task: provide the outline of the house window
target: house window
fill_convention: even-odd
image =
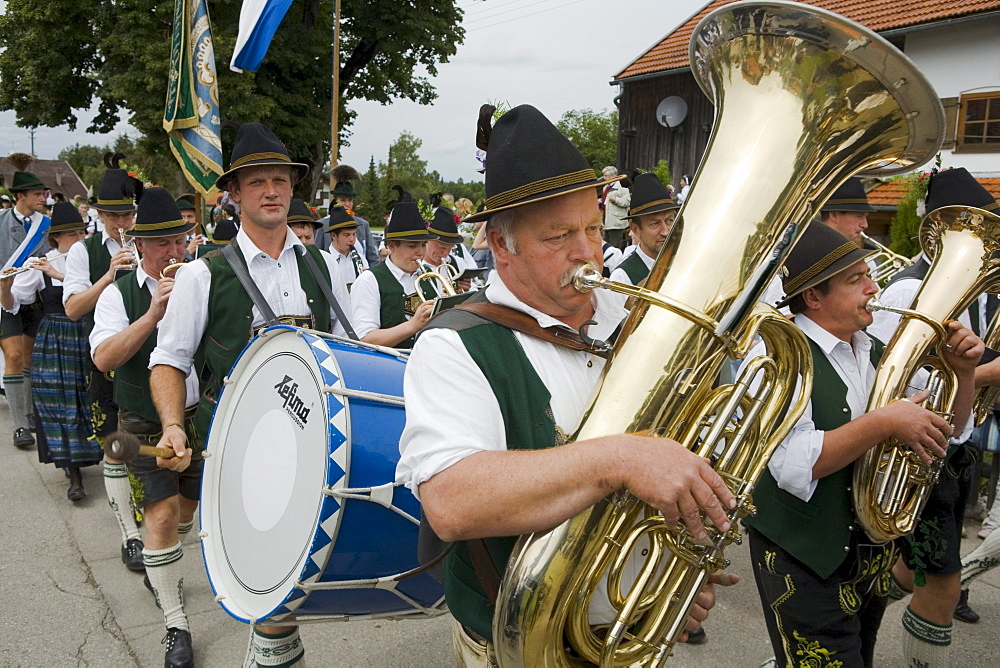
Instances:
[[[967,152],[990,151],[1000,151],[1000,92],[993,92],[965,95],[961,96],[961,110],[959,115],[958,140],[958,150]]]

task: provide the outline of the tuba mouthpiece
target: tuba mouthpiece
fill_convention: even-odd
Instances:
[[[578,265],[570,274],[569,279],[577,290],[584,293],[589,292],[602,285],[604,278],[596,264],[591,262]]]

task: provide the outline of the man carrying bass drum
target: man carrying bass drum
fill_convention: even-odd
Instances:
[[[308,166],[292,162],[285,147],[268,128],[259,123],[245,123],[238,128],[230,169],[215,182],[241,207],[242,227],[225,250],[212,251],[180,271],[150,359],[152,395],[164,430],[158,445],[175,450],[176,457],[156,460],[158,465],[180,472],[190,465],[192,452],[184,428],[184,379],[198,359],[204,362],[197,375],[202,379],[201,396],[195,418],[196,433],[205,439],[221,383],[256,328],[281,322],[290,323],[340,335],[353,332],[343,313],[351,308],[344,283],[330,280],[336,269],[332,257],[313,246],[303,246],[286,223],[294,184],[306,177]],[[279,657],[281,665],[292,666],[305,654],[296,627],[254,628],[247,658],[248,665],[269,665]],[[317,275],[326,283],[321,287]]]

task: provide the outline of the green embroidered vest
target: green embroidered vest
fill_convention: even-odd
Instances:
[[[387,329],[406,322],[405,308],[405,295],[401,284],[390,271],[386,264],[382,264],[370,269],[376,279],[380,297],[380,329]],[[415,339],[411,337],[394,346],[398,348],[412,348]]]
[[[82,242],[87,249],[89,264],[89,278],[92,285],[110,270],[111,255],[103,242],[103,234],[96,233]],[[94,325],[93,310],[82,318],[87,336],[92,332]]]
[[[853,463],[819,480],[808,503],[780,488],[767,468],[752,495],[758,514],[747,518],[746,522],[776,543],[822,578],[827,578],[842,564],[847,555],[855,520],[851,490]],[[811,348],[815,371],[811,401],[813,420],[818,430],[831,431],[851,421],[851,415],[847,400],[847,387],[816,343],[808,339]],[[870,358],[873,365],[877,366],[884,350],[884,344],[874,338]]]
[[[136,354],[115,371],[114,385],[115,401],[119,407],[136,414],[149,421],[158,424],[160,420],[151,396],[149,362],[150,356],[157,344],[157,330],[153,329]],[[115,282],[122,295],[126,313],[130,323],[134,323],[148,311],[151,303],[151,295],[147,286],[138,286],[134,272],[130,272]]]
[[[643,260],[639,255],[640,250],[636,249],[629,257],[619,264],[617,268],[622,269],[630,279],[633,285],[637,285],[641,281],[649,275],[650,271]]]
[[[206,438],[221,383],[250,339],[253,303],[219,249],[206,254],[200,259],[209,266],[211,278],[208,303],[208,317],[196,358],[201,360],[199,367],[202,391],[195,418],[195,425],[199,436]],[[329,332],[331,328],[330,306],[302,257],[296,253],[300,286],[305,293],[318,330]],[[329,270],[316,246],[304,246],[316,262],[325,280],[330,284]],[[246,265],[242,251],[237,247],[237,253],[241,262]],[[275,314],[280,315],[306,315],[302,314]]]
[[[486,322],[463,328],[459,325],[454,326],[468,352],[482,371],[497,398],[504,421],[507,447],[511,450],[549,448],[555,445],[555,424],[549,409],[550,395],[511,330]],[[458,621],[484,638],[493,639],[492,624],[495,610],[481,588],[465,543],[459,541],[444,560],[444,591],[450,612]],[[502,576],[518,536],[483,539],[494,563]],[[436,326],[449,328],[452,321],[448,311],[437,318]]]

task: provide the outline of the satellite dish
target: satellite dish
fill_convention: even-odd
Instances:
[[[680,125],[686,117],[687,111],[687,104],[685,100],[678,96],[671,96],[661,100],[656,109],[656,118],[659,123],[665,127],[670,128],[674,128]]]

